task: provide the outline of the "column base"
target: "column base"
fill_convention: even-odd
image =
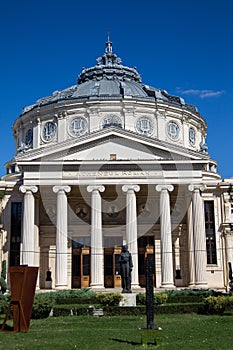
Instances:
[[[140,284],[131,284],[131,289],[135,289],[133,290],[137,289],[141,289],[142,288],[138,285]]]
[[[196,288],[199,288],[208,289],[208,283],[206,282],[196,282],[195,285]]]
[[[66,285],[55,285],[55,289],[63,290],[68,289],[68,286]]]
[[[196,287],[196,284],[193,282],[192,282],[188,284],[188,288],[192,289]]]
[[[102,284],[95,284],[91,283],[90,286],[90,288],[94,290],[96,289],[100,290],[98,289],[105,289],[104,285]]]
[[[176,287],[174,284],[170,283],[162,283],[161,286],[161,288],[168,289],[175,289]]]

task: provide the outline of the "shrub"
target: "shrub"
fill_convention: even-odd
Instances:
[[[146,294],[144,293],[140,293],[136,295],[136,304],[139,305],[146,305]]]
[[[70,298],[68,299],[74,298],[82,300],[86,300],[95,298],[96,294],[94,291],[89,288],[85,288],[81,289],[63,290],[52,292],[53,296],[55,299],[61,301],[59,300]]]
[[[44,294],[37,294],[35,295],[34,300],[31,318],[35,319],[39,319],[48,317],[52,308],[54,303],[54,299],[47,295],[48,293]]]
[[[7,288],[6,281],[5,282],[6,278],[6,260],[3,260],[2,263],[2,267],[0,281],[1,292],[4,294],[5,293]]]
[[[110,293],[108,294],[98,294],[96,295],[96,299],[97,303],[98,303],[105,306],[110,306],[119,305],[119,303],[123,298],[121,294],[119,293]]]
[[[233,310],[233,297],[231,294],[230,296],[226,296],[226,310],[231,311]]]
[[[3,277],[0,277],[0,285],[2,294],[4,294],[6,291],[7,285],[6,287],[6,282]]]
[[[166,292],[168,296],[168,303],[183,303],[202,302],[206,297],[211,296],[218,296],[225,295],[221,292],[216,291],[209,289],[183,289],[181,290],[172,290],[166,291]]]
[[[95,304],[96,302],[96,297],[91,298],[87,298],[83,297],[84,298],[74,297],[65,297],[67,298],[61,297],[63,298],[55,298],[55,300],[56,304],[60,305],[69,304],[86,304],[90,305],[91,304]]]
[[[50,294],[55,300],[56,304],[60,304],[58,305],[65,304],[90,304],[95,302],[96,293],[92,290],[89,288],[83,288],[83,289],[63,290],[47,293]]]
[[[154,294],[154,300],[155,304],[159,305],[164,304],[166,303],[168,299],[168,295],[165,293],[156,293],[158,294]]]
[[[211,295],[216,296],[224,294],[221,292],[210,289],[191,289],[187,288],[189,289],[173,290],[169,290],[165,292],[170,296],[177,296],[184,295],[191,296],[189,295],[201,296],[206,297]]]
[[[163,304],[166,303],[167,299],[168,299],[168,295],[165,293],[155,293],[154,296],[154,304],[157,305]],[[146,294],[144,293],[139,293],[141,294],[137,294],[136,299],[137,305],[146,305]]]
[[[2,267],[1,276],[5,281],[6,279],[6,260],[3,260],[2,263]]]
[[[9,299],[7,295],[4,295],[0,294],[0,314],[5,314],[9,303]]]
[[[216,296],[218,297],[212,296],[210,296],[204,299],[204,310],[206,313],[207,314],[218,314],[222,315],[224,313],[227,303],[227,298],[223,296]]]

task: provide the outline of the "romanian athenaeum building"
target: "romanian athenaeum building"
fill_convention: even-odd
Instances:
[[[210,288],[227,290],[229,279],[229,262],[233,262],[233,179],[222,179],[217,170],[217,163],[210,158],[206,141],[207,124],[195,106],[186,103],[183,98],[171,95],[166,91],[144,84],[137,70],[123,65],[121,59],[112,51],[112,44],[108,39],[104,53],[95,66],[82,69],[76,84],[61,91],[54,91],[51,96],[40,98],[32,105],[25,107],[14,123],[15,155],[6,165],[6,174],[0,180],[1,221],[0,232],[0,262],[6,261],[7,272],[11,266],[22,265],[39,266],[37,289],[64,289],[88,287],[100,290],[121,287],[119,257],[123,245],[127,244],[132,255],[133,265],[131,280],[133,290],[144,288],[146,283],[145,261],[148,256],[153,259],[153,279],[155,288]],[[52,282],[47,280],[48,275],[52,277]]]

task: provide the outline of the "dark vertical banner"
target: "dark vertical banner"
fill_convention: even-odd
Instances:
[[[149,256],[147,256],[146,261],[146,304],[147,324],[147,329],[154,329],[154,300],[153,281],[153,262],[151,257]]]
[[[11,229],[10,250],[10,266],[16,266],[20,265],[20,253],[21,233],[22,212],[22,203],[20,202],[12,202],[11,205]]]

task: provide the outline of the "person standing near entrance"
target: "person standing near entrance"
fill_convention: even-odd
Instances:
[[[132,256],[130,252],[128,250],[128,246],[126,245],[124,245],[122,251],[120,255],[119,261],[121,269],[122,285],[123,288],[122,293],[131,293],[131,273],[133,266],[132,260]]]

